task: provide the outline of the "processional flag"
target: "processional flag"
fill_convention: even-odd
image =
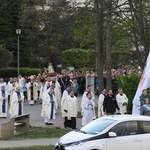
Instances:
[[[141,108],[140,103],[140,98],[139,98],[142,93],[142,90],[145,89],[149,88],[150,86],[150,51],[147,59],[146,64],[143,71],[138,87],[132,103],[133,103],[132,114],[135,115],[139,115],[140,113],[140,106]]]

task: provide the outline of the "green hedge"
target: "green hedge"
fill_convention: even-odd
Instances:
[[[117,77],[117,82],[119,86],[119,88],[122,88],[124,92],[127,96],[129,100],[127,110],[128,113],[131,113],[132,111],[132,102],[136,92],[140,79],[140,76],[136,75],[126,75],[128,76],[123,76]]]
[[[18,69],[16,68],[6,68],[8,69],[4,68],[0,68],[0,77],[5,78],[13,77],[17,77],[18,75]],[[37,68],[20,68],[19,70],[20,74],[24,77],[24,76],[37,75],[40,73],[42,73],[41,69]]]

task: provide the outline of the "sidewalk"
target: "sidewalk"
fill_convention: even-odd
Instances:
[[[11,140],[5,141],[7,140],[1,141],[0,142],[0,149],[3,148],[11,148],[16,147],[14,148],[19,147],[23,147],[38,146],[44,146],[55,145],[59,138],[44,138],[42,139],[32,139],[16,140]]]

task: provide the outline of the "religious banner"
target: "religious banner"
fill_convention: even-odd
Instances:
[[[137,115],[141,114],[140,113],[140,106],[141,108],[140,101],[140,97],[142,93],[142,90],[145,89],[149,88],[150,86],[150,53],[149,53],[146,63],[146,64],[143,71],[138,87],[132,103],[133,103],[132,114]]]

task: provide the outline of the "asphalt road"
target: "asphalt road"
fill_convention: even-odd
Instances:
[[[37,103],[33,105],[29,105],[29,103],[27,102],[25,103],[24,104],[24,114],[30,114],[30,125],[33,126],[43,127],[47,127],[51,128],[56,127],[64,128],[63,124],[64,122],[64,118],[61,117],[61,110],[59,107],[56,114],[56,118],[53,122],[54,125],[50,126],[45,125],[44,120],[41,116],[42,105],[38,102]],[[48,138],[44,138],[42,139],[30,139],[20,140],[4,141],[0,141],[0,149],[3,148],[1,149],[5,148],[20,147],[36,146],[49,145],[55,145],[59,138],[54,138],[46,139]],[[1,128],[1,124],[8,122],[10,120],[10,116],[8,113],[8,117],[6,119],[0,118],[0,130]],[[77,118],[77,128],[80,128],[81,126],[81,122],[82,118]],[[78,97],[79,105],[80,107],[81,101],[81,97],[82,96]],[[97,99],[95,99],[96,104],[97,103]]]
[[[25,103],[24,104],[24,114],[28,114],[29,112],[30,116],[30,125],[32,126],[47,127],[62,127],[62,128],[64,127],[63,122],[64,124],[64,118],[61,117],[61,111],[60,107],[57,109],[56,118],[53,122],[54,125],[52,126],[46,126],[44,123],[44,118],[41,117],[41,114],[42,106],[38,101],[37,103],[33,105],[29,105],[29,103],[27,102]],[[0,118],[0,127],[1,129],[1,124],[8,122],[10,120],[10,116],[8,112],[8,117],[6,119]],[[77,128],[80,128],[81,126],[81,118],[77,118]],[[81,100],[81,96],[79,96],[78,98],[79,104],[78,102],[79,108],[80,110],[81,108],[80,109]],[[95,99],[96,104],[97,103],[97,99]],[[9,110],[9,107],[8,108]]]

